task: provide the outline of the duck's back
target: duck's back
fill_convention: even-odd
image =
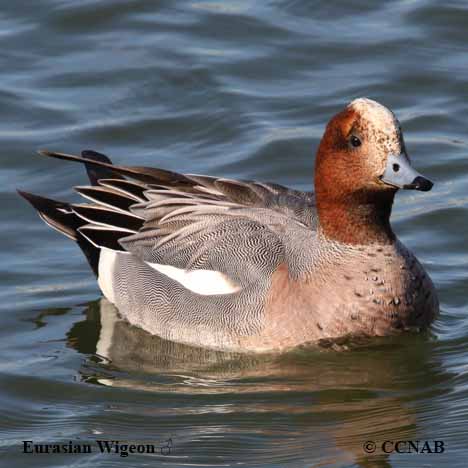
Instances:
[[[255,342],[265,325],[265,306],[271,287],[273,274],[282,265],[287,265],[292,277],[299,278],[308,268],[309,258],[303,255],[313,243],[317,222],[313,193],[288,189],[278,184],[233,180],[194,175],[185,175],[159,169],[112,165],[107,157],[88,150],[82,157],[53,153],[47,155],[63,159],[84,162],[93,185],[75,188],[91,204],[67,204],[28,194],[23,194],[36,208],[47,223],[78,242],[98,277],[99,284],[104,294],[130,322],[163,337],[197,345],[239,350],[265,350],[275,347],[270,343],[264,345]],[[246,337],[255,341],[246,348],[241,341]]]

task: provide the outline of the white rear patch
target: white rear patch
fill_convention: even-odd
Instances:
[[[113,286],[113,282],[115,263],[118,252],[107,248],[101,248],[99,260],[98,271],[98,283],[103,294],[111,303],[115,304],[115,298]]]
[[[173,267],[174,266],[145,262],[152,268],[167,276],[181,284],[184,288],[201,295],[206,295],[229,294],[239,291],[241,288],[234,283],[228,276],[218,271],[206,270],[193,270],[189,271]]]

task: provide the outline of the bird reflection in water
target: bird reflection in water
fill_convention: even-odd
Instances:
[[[173,397],[193,396],[195,400],[192,405],[172,403],[168,408],[145,408],[145,414],[171,417],[190,414],[194,417],[209,414],[217,416],[215,429],[212,418],[204,428],[204,434],[218,434],[220,424],[226,431],[243,431],[244,421],[236,429],[234,420],[241,415],[249,419],[249,428],[262,435],[262,444],[267,437],[278,441],[272,450],[294,451],[295,456],[305,460],[320,460],[320,465],[356,463],[364,467],[390,467],[389,456],[378,448],[386,440],[412,440],[418,437],[418,414],[411,404],[411,389],[425,388],[419,380],[432,381],[444,374],[437,363],[427,363],[431,341],[427,336],[386,338],[365,344],[343,346],[344,352],[336,352],[336,343],[329,349],[305,348],[283,355],[260,355],[228,353],[193,347],[161,339],[129,324],[120,318],[115,307],[104,299],[88,304],[85,320],[74,324],[67,336],[69,346],[90,356],[80,371],[83,380],[91,383],[134,390],[169,394]],[[377,450],[371,454],[364,452],[363,445],[369,440],[377,442]],[[173,441],[184,437],[184,427],[175,429],[171,422]],[[197,407],[197,399],[212,395],[213,401],[204,400]],[[410,345],[412,359],[407,358]]]

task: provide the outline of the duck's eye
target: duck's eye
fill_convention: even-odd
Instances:
[[[352,135],[350,139],[350,142],[353,147],[359,147],[361,144],[361,140],[357,137],[354,135]]]

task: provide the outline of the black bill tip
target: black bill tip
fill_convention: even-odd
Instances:
[[[428,179],[422,176],[419,176],[414,179],[412,183],[404,186],[405,189],[412,189],[422,191],[430,191],[432,188],[434,184]]]

